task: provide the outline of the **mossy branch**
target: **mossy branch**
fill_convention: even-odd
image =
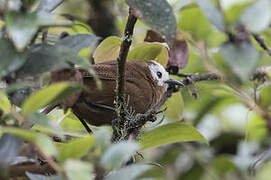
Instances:
[[[137,20],[137,18],[132,14],[132,10],[130,7],[129,12],[129,14],[125,29],[123,38],[120,50],[119,57],[117,58],[118,64],[117,68],[118,66],[117,74],[118,72],[117,78],[116,89],[116,93],[115,102],[117,118],[118,118],[116,125],[117,127],[113,128],[116,130],[113,132],[113,142],[115,138],[116,140],[115,136],[118,136],[118,132],[115,132],[115,131],[121,127],[122,127],[125,122],[125,103],[126,105],[124,93],[125,83],[125,65],[127,56],[132,42],[132,38],[135,24]]]

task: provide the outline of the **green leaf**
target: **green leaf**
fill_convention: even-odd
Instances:
[[[98,42],[99,38],[97,36],[89,34],[77,34],[75,35],[71,35],[64,38],[57,42],[56,45],[60,45],[65,46],[71,48],[72,51],[77,54],[79,51],[90,46],[93,46]]]
[[[270,110],[271,108],[271,98],[270,94],[271,90],[271,85],[268,85],[264,87],[260,92],[259,98],[260,106],[266,109]]]
[[[64,116],[64,118],[59,124],[59,125],[63,131],[71,133],[78,133],[85,132],[85,128],[83,127],[81,122],[80,121],[74,114],[70,112],[69,114]]]
[[[111,142],[112,132],[110,129],[111,128],[105,127],[100,127],[96,130],[95,128],[93,131],[93,132],[95,136],[95,147],[101,151],[102,152],[103,152],[111,146]]]
[[[21,51],[26,47],[37,32],[40,26],[57,26],[72,25],[72,23],[68,21],[59,21],[55,22],[54,20],[56,17],[55,15],[44,12],[38,12],[40,13],[34,12],[28,13],[13,11],[8,11],[5,15],[5,22],[7,27],[7,31],[13,42],[17,50]]]
[[[101,164],[103,167],[108,169],[113,168],[119,166],[124,162],[128,160],[139,148],[140,147],[137,143],[133,142],[119,142],[121,143],[113,144],[112,147],[107,150],[104,154],[101,159]]]
[[[71,158],[80,158],[87,154],[89,152],[90,148],[92,148],[94,144],[94,137],[93,135],[89,135],[88,137],[77,138],[72,140],[67,143],[63,144],[61,144],[59,150],[59,154],[58,158],[59,162],[64,162],[66,159]]]
[[[176,20],[171,7],[166,0],[126,0],[127,4],[132,8],[136,10],[134,14],[153,29],[163,35],[169,40],[171,40],[175,39],[176,31]]]
[[[60,5],[64,0],[40,0],[39,4],[37,8],[37,11],[41,11],[50,12],[52,11]]]
[[[225,25],[223,17],[221,13],[210,0],[197,0],[197,2],[200,8],[203,12],[209,21],[219,30],[223,32],[225,31]]]
[[[228,9],[225,11],[224,12],[226,21],[228,21],[226,22],[230,24],[232,23],[240,17],[240,16],[251,3],[249,0],[248,2],[244,2],[240,4],[237,4],[232,6]]]
[[[43,44],[39,44],[34,46],[31,50],[31,52],[25,64],[18,70],[16,74],[19,76],[31,76],[42,73],[70,67],[67,62],[70,62],[81,67],[82,67],[90,72],[94,77],[96,81],[98,88],[101,84],[90,63],[77,55],[71,48],[65,46],[69,46],[70,45],[66,45],[59,44],[55,45]],[[36,59],[40,59],[37,62]]]
[[[16,70],[22,66],[25,63],[26,59],[26,55],[22,53],[18,53],[15,49],[11,42],[5,39],[0,39],[0,52],[1,56],[0,67],[0,75],[3,76],[7,75],[7,74]]]
[[[31,126],[37,125],[41,127],[45,128],[49,127],[50,129],[49,122],[50,120],[48,116],[44,114],[36,112],[36,113],[31,114],[29,117],[29,122]]]
[[[28,130],[24,129],[17,128],[13,128],[1,127],[0,125],[0,127],[2,130],[4,132],[16,135],[17,136],[19,136],[26,140],[31,142],[35,142],[36,139],[38,135],[38,133]]]
[[[141,145],[141,149],[145,149],[153,147],[160,146],[165,144],[177,142],[196,141],[203,141],[208,144],[208,141],[193,127],[184,123],[176,122],[177,123],[172,123],[166,124],[144,133],[139,141]]]
[[[38,29],[38,25],[37,14],[35,13],[25,13],[13,11],[8,11],[5,15],[5,23],[6,21],[7,30],[15,46],[18,50],[22,51],[31,40],[34,35],[37,31]]]
[[[266,120],[262,118],[262,117],[258,115],[253,112],[250,112],[248,118],[248,123],[246,129],[246,140],[251,141],[256,141],[260,142],[262,140],[267,137],[268,133],[267,124]],[[269,92],[270,94],[270,91]],[[270,98],[270,95],[269,96]]]
[[[51,156],[56,156],[58,153],[57,149],[50,138],[47,136],[43,135],[39,135],[38,137],[37,135],[37,138],[35,142],[37,143],[42,150],[42,151]]]
[[[65,54],[62,49],[51,45],[45,44],[38,44],[34,46],[33,46],[25,64],[18,70],[16,74],[21,77],[26,76],[33,76],[42,73],[55,70],[69,67],[68,63],[66,61],[67,58],[71,56],[68,55],[73,55],[70,51],[70,54]],[[36,60],[39,59],[39,61]]]
[[[5,93],[8,94],[15,92],[18,90],[33,86],[34,85],[33,82],[27,81],[23,81],[25,82],[16,82],[11,84],[10,83],[6,89],[5,87]]]
[[[100,63],[108,61],[115,60],[118,58],[121,44],[121,39],[118,37],[114,36],[110,36],[102,41],[96,49],[93,55],[93,56],[95,63]]]
[[[151,165],[143,164],[133,164],[120,169],[116,171],[114,171],[108,175],[105,179],[106,180],[127,180],[127,177],[129,180],[133,180],[135,179],[139,176],[144,172],[151,168],[152,167]]]
[[[271,170],[270,172],[271,166],[271,162],[266,160],[268,162],[264,162],[264,159],[261,165],[263,165],[257,169],[257,173],[255,177],[255,180],[269,180],[271,175]],[[264,155],[268,156],[267,154]]]
[[[168,49],[163,44],[159,43],[148,43],[133,49],[133,50],[130,51],[127,58],[129,60],[154,60],[158,62],[164,66],[164,68],[167,64],[168,60]]]
[[[223,57],[225,62],[231,67],[232,71],[238,75],[244,80],[248,80],[249,79],[251,74],[255,71],[259,62],[259,54],[258,50],[249,43],[245,42],[243,42],[237,45],[233,44],[229,42],[225,42],[227,43],[222,44],[220,50],[221,54]]]
[[[91,164],[77,160],[68,159],[65,164],[64,167],[69,180],[90,180],[94,179],[92,172],[93,168]]]
[[[271,98],[270,94],[271,90],[271,85],[266,85],[268,86],[264,86],[263,90],[262,88],[259,95],[259,98],[260,106],[266,109],[271,110]]]
[[[9,133],[23,138],[24,139],[30,142],[36,143],[42,150],[44,152],[48,154],[49,155],[57,155],[57,150],[52,141],[49,137],[39,133],[37,133],[31,130],[22,129],[18,128],[10,128],[2,127],[3,132]],[[1,125],[0,128],[1,130]]]
[[[245,25],[248,30],[254,33],[258,33],[261,32],[266,29],[270,25],[271,21],[271,1],[269,0],[258,0],[248,8],[245,11],[240,17],[240,20],[243,25]]]
[[[196,40],[207,39],[210,34],[213,30],[208,20],[200,10],[199,8],[189,8],[181,11],[179,16],[180,16],[179,22],[178,25],[182,30],[182,31],[186,31],[190,33]]]
[[[62,83],[57,83],[53,84],[34,93],[30,96],[22,106],[22,113],[25,115],[33,113],[47,105],[58,102],[63,99],[67,97],[80,88],[80,85],[72,83],[64,82],[60,82]]]
[[[224,174],[225,173],[236,170],[237,168],[233,162],[231,161],[229,156],[223,155],[219,155],[221,156],[216,157],[212,163],[213,167],[219,172]]]
[[[174,93],[166,102],[162,108],[163,108],[167,107],[167,111],[166,109],[165,114],[169,117],[171,121],[178,121],[182,120],[183,114],[184,105],[183,100],[181,93]]]
[[[4,112],[2,113],[6,114],[10,113],[11,105],[9,100],[7,96],[1,91],[0,92],[0,109]]]

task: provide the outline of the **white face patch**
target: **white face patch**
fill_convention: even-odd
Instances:
[[[158,80],[157,81],[158,86],[163,86],[167,87],[167,84],[164,82],[169,79],[169,75],[168,73],[162,65],[154,61],[151,61],[155,64],[151,64],[149,67],[151,73],[154,80]]]

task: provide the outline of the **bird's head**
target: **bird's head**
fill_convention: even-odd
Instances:
[[[148,67],[151,73],[153,79],[157,81],[157,85],[160,86],[165,87],[166,90],[168,86],[169,85],[177,85],[181,86],[185,85],[181,82],[174,79],[171,79],[169,76],[169,74],[161,64],[155,61],[151,61],[151,62]]]

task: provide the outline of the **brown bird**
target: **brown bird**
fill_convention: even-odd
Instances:
[[[61,102],[59,106],[70,107],[74,113],[82,122],[82,118],[92,125],[98,126],[112,123],[112,120],[116,118],[114,103],[117,74],[117,61],[111,61],[92,65],[102,83],[102,89],[98,89],[92,75],[85,70],[80,68],[66,69],[52,72],[51,77],[51,82],[70,81],[75,81],[83,83],[87,89],[76,93],[67,99]],[[161,64],[151,60],[145,61],[136,61],[130,60],[126,62],[125,81],[126,79],[125,88],[125,95],[129,96],[128,107],[130,108],[136,113],[144,113],[156,105],[161,99],[168,87],[168,84],[182,85],[182,83],[173,79],[170,79],[168,73]]]

